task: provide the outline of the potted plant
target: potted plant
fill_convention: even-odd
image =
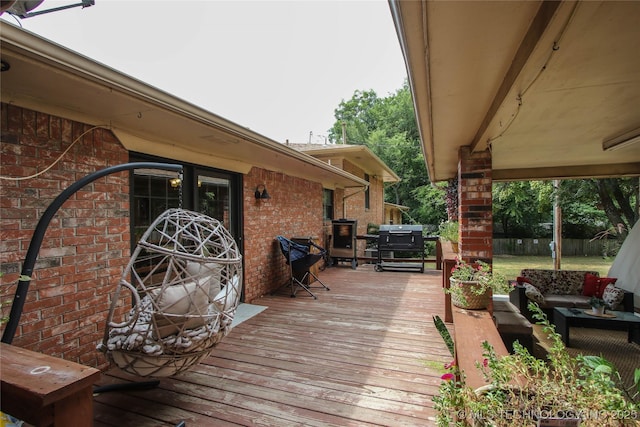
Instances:
[[[592,309],[592,314],[597,315],[603,315],[607,306],[606,302],[601,298],[595,297],[597,296],[592,296],[589,300],[588,302]]]
[[[493,294],[507,294],[512,290],[511,286],[503,275],[493,272],[491,266],[487,263],[479,260],[473,263],[468,263],[463,260],[458,260],[452,270],[450,280],[450,287],[444,291],[451,295],[451,301],[454,306],[469,309],[483,309],[487,307]]]
[[[556,425],[588,427],[637,425],[636,421],[640,407],[640,368],[635,370],[634,383],[630,388],[622,381],[619,373],[611,363],[599,356],[570,356],[561,339],[536,303],[530,303],[529,308],[553,343],[547,360],[537,359],[518,343],[514,343],[514,353],[499,357],[487,341],[483,342],[484,360],[475,365],[483,374],[487,385],[474,390],[465,381],[465,373],[453,363],[447,363],[438,394],[433,399],[437,413],[436,422],[439,427],[461,426],[491,426],[495,427]],[[446,328],[438,330],[446,342],[451,339]]]
[[[456,221],[452,221],[448,220],[440,224],[438,229],[438,233],[441,243],[449,242],[451,244],[453,252],[458,253],[459,230],[459,223]]]

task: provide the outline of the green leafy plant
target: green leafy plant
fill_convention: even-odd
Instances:
[[[437,316],[433,316],[434,325],[443,339],[452,357],[454,357],[455,353],[454,342],[445,324],[440,317],[436,315]]]
[[[616,368],[601,357],[584,356],[570,357],[561,339],[536,303],[530,303],[529,307],[552,343],[546,360],[537,359],[518,343],[514,343],[514,354],[498,356],[491,345],[485,341],[483,345],[484,360],[475,367],[483,373],[487,385],[477,390],[471,389],[465,382],[465,374],[453,362],[445,365],[447,372],[443,375],[438,395],[433,398],[435,408],[438,412],[437,426],[537,426],[540,420],[546,418],[559,418],[563,421],[574,420],[582,427],[597,426],[633,426],[640,417],[640,404],[637,399],[640,392],[640,369],[636,369],[634,388],[627,390],[621,388],[622,381]]]
[[[588,304],[593,308],[608,307],[607,303],[601,298],[595,297],[597,296],[593,296],[588,300]]]
[[[438,230],[438,234],[441,240],[449,241],[454,243],[458,243],[459,237],[459,223],[456,221],[445,221],[440,224]]]
[[[452,268],[450,277],[454,279],[445,291],[463,303],[466,303],[466,290],[469,290],[472,295],[483,295],[490,290],[494,294],[508,294],[513,288],[504,275],[493,271],[491,266],[487,263],[479,260],[473,263],[468,263],[463,260],[457,260],[456,265]],[[461,283],[462,282],[474,282],[473,284]]]

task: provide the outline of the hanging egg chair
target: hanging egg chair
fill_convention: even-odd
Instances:
[[[182,209],[169,209],[155,220],[140,239],[130,260],[122,275],[112,299],[102,343],[97,346],[113,363],[126,372],[143,377],[167,377],[183,372],[206,357],[224,336],[229,333],[240,297],[242,282],[242,262],[240,253],[232,236],[218,220],[196,212]]]

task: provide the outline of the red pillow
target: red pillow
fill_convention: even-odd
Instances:
[[[595,296],[599,292],[600,284],[600,277],[597,276],[590,273],[586,273],[585,276],[583,286],[583,296]],[[604,287],[599,293],[602,294]]]
[[[584,296],[594,296],[598,298],[602,298],[604,291],[608,284],[615,284],[618,278],[609,278],[605,277],[603,278],[587,273],[584,280],[583,293]]]
[[[519,276],[516,280],[519,283],[526,283],[533,284],[529,278]]]

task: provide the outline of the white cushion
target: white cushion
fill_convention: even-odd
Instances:
[[[223,312],[223,311],[236,308],[238,295],[237,291],[238,285],[238,276],[234,276],[232,279],[232,282],[219,292],[214,299],[214,302],[219,311]]]
[[[190,261],[186,263],[185,270],[190,278],[199,278],[202,276],[206,276],[209,281],[209,297],[212,299],[220,290],[220,282],[223,265],[216,263],[201,263]],[[201,282],[202,278],[197,281]]]
[[[199,282],[193,281],[176,284],[168,287],[155,289],[150,292],[151,297],[155,303],[157,310],[154,314],[154,319],[157,326],[157,333],[159,337],[163,338],[169,335],[177,333],[184,329],[194,329],[204,325],[206,323],[208,311],[210,286],[210,278],[207,276],[202,278]]]

